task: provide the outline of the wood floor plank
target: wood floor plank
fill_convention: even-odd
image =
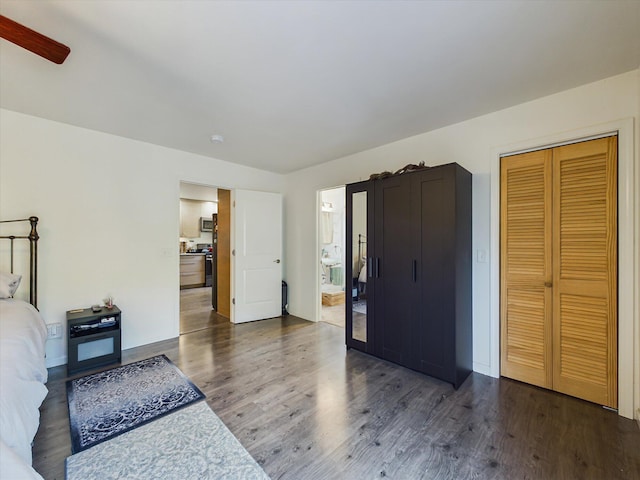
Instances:
[[[123,364],[164,353],[206,393],[208,404],[273,479],[391,479],[640,479],[640,432],[636,423],[587,402],[506,379],[496,379],[473,373],[457,392],[446,383],[344,347],[344,330],[322,322],[313,323],[291,316],[237,325],[211,312],[206,301],[187,289],[194,303],[188,310],[190,320],[209,325],[173,339],[123,352]],[[41,409],[41,426],[34,443],[34,466],[47,480],[64,479],[64,460],[70,453],[69,427],[65,388],[66,368],[50,368],[49,393]]]

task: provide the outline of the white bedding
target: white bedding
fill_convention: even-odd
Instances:
[[[44,384],[47,380],[47,371],[45,363],[45,344],[47,336],[47,329],[41,316],[33,306],[23,301],[12,299],[2,299],[0,303],[0,444],[2,455],[0,477],[5,478],[5,474],[16,471],[32,472],[34,474],[26,478],[41,478],[30,467],[32,461],[31,444],[39,426],[39,408],[48,391]],[[16,462],[9,461],[14,458]]]
[[[359,274],[358,281],[361,283],[367,283],[367,271],[366,264],[362,266],[362,267]]]

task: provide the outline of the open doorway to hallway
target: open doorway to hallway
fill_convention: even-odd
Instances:
[[[338,187],[320,191],[320,217],[318,237],[320,269],[320,287],[321,311],[320,320],[343,328],[345,327],[345,241],[345,187]]]
[[[219,313],[218,291],[221,285],[229,285],[230,277],[227,270],[219,268],[218,249],[219,225],[226,222],[218,222],[219,210],[219,197],[229,190],[221,190],[215,187],[185,182],[180,182],[180,230],[179,234],[180,258],[180,334],[186,333],[206,328],[214,314]]]

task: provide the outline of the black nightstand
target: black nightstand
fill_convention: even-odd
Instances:
[[[91,308],[67,311],[67,322],[68,358],[67,371],[69,375],[82,370],[118,362],[121,360],[121,310],[114,305],[110,310],[104,307],[99,312],[93,312]]]

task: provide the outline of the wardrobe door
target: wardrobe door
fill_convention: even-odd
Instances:
[[[455,339],[455,311],[454,307],[455,281],[455,266],[454,261],[456,204],[455,200],[454,167],[433,168],[419,175],[414,175],[412,188],[414,223],[419,226],[419,247],[414,258],[413,279],[418,289],[416,303],[419,307],[412,317],[412,329],[417,333],[414,337],[419,355],[419,370],[427,374],[450,382],[454,382],[456,344]]]
[[[553,384],[555,390],[615,408],[617,407],[617,241],[617,137],[610,137],[559,147],[553,150],[554,201],[553,283],[554,321]]]
[[[347,280],[346,293],[345,327],[346,343],[348,347],[371,353],[374,351],[373,342],[374,334],[372,324],[374,309],[374,295],[372,294],[374,287],[371,268],[374,249],[374,240],[372,235],[374,219],[373,208],[373,182],[360,182],[346,186],[346,245],[351,246],[347,254],[346,275]]]
[[[412,348],[414,336],[412,314],[414,301],[413,265],[416,237],[415,228],[411,221],[411,202],[410,175],[402,175],[375,182],[375,257],[372,265],[375,285],[375,311],[374,315],[375,345],[375,354],[390,361],[416,369],[416,355]]]
[[[552,388],[552,291],[552,260],[551,253],[552,241],[551,150],[544,150],[503,158],[501,162],[501,325],[501,375],[546,388]]]

